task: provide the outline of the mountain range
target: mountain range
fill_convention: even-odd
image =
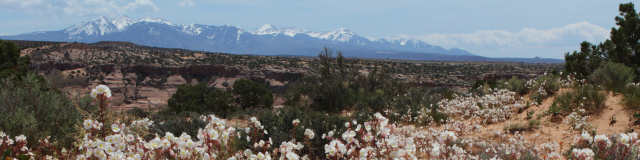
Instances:
[[[438,46],[431,45],[417,39],[396,37],[372,38],[361,36],[344,27],[333,31],[325,31],[319,32],[296,28],[278,28],[270,24],[266,24],[252,31],[247,31],[240,27],[227,25],[219,26],[195,24],[176,24],[160,18],[144,18],[137,20],[124,16],[113,19],[101,16],[91,21],[78,23],[61,31],[44,31],[5,36],[0,36],[0,39],[15,40],[54,41],[95,43],[101,41],[126,41],[142,45],[167,48],[180,48],[204,51],[240,54],[263,55],[316,56],[325,47],[344,52],[346,57],[408,59],[413,60],[476,60],[483,57],[477,56],[467,51],[455,48],[448,49]],[[429,58],[434,56],[439,58]]]

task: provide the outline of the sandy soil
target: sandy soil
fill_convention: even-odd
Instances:
[[[624,133],[626,128],[638,129],[638,126],[632,126],[628,118],[632,115],[631,111],[624,109],[620,102],[622,96],[613,96],[613,94],[609,94],[603,112],[597,115],[591,115],[588,121],[596,130],[596,134],[615,134]],[[551,115],[540,117],[541,125],[539,128],[532,131],[525,132],[524,136],[526,140],[532,143],[539,144],[549,142],[555,142],[561,144],[563,154],[570,147],[575,135],[579,135],[581,131],[572,130],[570,125],[564,123],[565,116],[562,123],[554,123],[550,121]],[[538,114],[541,114],[548,110],[553,102],[554,96],[546,99],[538,106],[533,105],[521,113],[516,115],[508,121],[483,126],[482,137],[489,137],[497,131],[502,131],[509,123],[517,123],[526,124],[528,120],[526,118],[526,112],[533,110],[535,113],[532,119],[536,119]],[[610,122],[609,118],[615,115],[617,122],[610,126]],[[563,89],[556,93],[558,94],[569,90]],[[528,95],[524,95],[525,99],[529,100]]]

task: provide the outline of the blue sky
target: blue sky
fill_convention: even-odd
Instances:
[[[92,20],[99,16],[105,16],[113,18],[123,15],[136,19],[147,17],[162,18],[175,23],[215,25],[230,25],[239,26],[247,30],[252,30],[268,22],[278,27],[295,27],[317,31],[329,31],[345,27],[360,35],[374,38],[391,36],[410,37],[447,48],[460,48],[481,56],[498,57],[536,57],[563,58],[564,53],[579,49],[579,42],[586,40],[596,44],[607,39],[611,28],[615,26],[614,17],[618,15],[618,5],[630,1],[606,0],[539,0],[533,1],[511,0],[469,0],[465,1],[457,0],[440,1],[430,0],[235,0],[55,0],[0,0],[0,35],[11,35],[35,31],[50,31],[61,30],[76,23]]]

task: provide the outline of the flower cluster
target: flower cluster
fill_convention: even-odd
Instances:
[[[481,120],[482,124],[489,124],[504,121],[512,117],[514,114],[513,110],[516,109],[524,108],[523,100],[519,100],[514,97],[516,93],[504,89],[502,90],[495,90],[492,95],[491,93],[481,97],[476,96],[468,97],[455,96],[455,98],[450,100],[446,99],[443,100],[438,103],[439,107],[438,111],[447,114],[464,118],[478,119]]]
[[[589,130],[593,128],[593,126],[592,125],[588,123],[587,119],[588,119],[591,117],[586,115],[586,110],[579,108],[575,109],[574,109],[572,113],[568,116],[567,117],[564,121],[565,124],[568,124],[572,127],[569,129],[578,130],[576,131],[585,130]]]
[[[571,155],[575,158],[582,160],[592,160],[594,155],[595,155],[593,151],[591,149],[587,148],[580,149],[576,148],[574,148],[571,153]]]

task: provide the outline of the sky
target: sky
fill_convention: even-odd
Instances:
[[[446,48],[459,48],[480,56],[497,57],[516,57],[529,58],[538,57],[563,59],[566,52],[572,52],[579,49],[579,43],[585,40],[594,43],[599,43],[609,38],[609,33],[612,27],[616,27],[614,18],[619,15],[618,6],[631,1],[605,0],[537,0],[533,1],[517,0],[446,0],[319,0],[129,0],[0,0],[0,35],[12,35],[37,31],[53,31],[62,30],[80,22],[90,21],[100,16],[114,18],[125,15],[135,19],[140,19],[145,17],[162,18],[174,23],[214,25],[229,25],[238,26],[250,31],[268,23],[278,27],[294,27],[317,31],[331,31],[345,26],[358,35],[375,38],[392,36],[413,38]]]

